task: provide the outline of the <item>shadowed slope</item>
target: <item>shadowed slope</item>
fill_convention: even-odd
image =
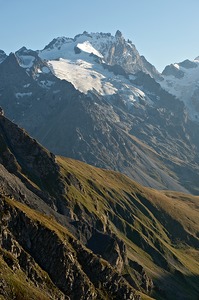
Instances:
[[[145,188],[120,173],[99,169],[78,161],[61,157],[56,157],[28,136],[27,133],[2,116],[0,116],[0,139],[1,143],[0,154],[0,164],[1,220],[1,267],[4,271],[1,275],[5,299],[12,299],[13,295],[12,284],[17,285],[18,294],[23,293],[22,299],[27,299],[27,293],[33,293],[33,299],[40,299],[38,293],[42,293],[43,300],[51,294],[52,299],[97,299],[136,299],[134,288],[140,293],[142,299],[147,299],[147,294],[156,299],[197,299],[198,294],[199,262],[199,218],[198,209],[199,198],[181,193],[157,191],[153,189]],[[30,288],[24,291],[25,281],[30,283]]]

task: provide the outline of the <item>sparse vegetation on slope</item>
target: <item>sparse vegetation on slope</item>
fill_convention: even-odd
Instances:
[[[185,194],[166,191],[158,191],[144,187],[119,173],[93,167],[81,162],[61,157],[55,157],[20,129],[2,117],[0,121],[0,137],[1,141],[0,158],[2,164],[0,168],[0,211],[1,233],[0,244],[2,295],[6,300],[14,298],[12,287],[16,285],[16,299],[25,299],[31,294],[32,299],[45,299],[45,297],[52,299],[120,299],[139,299],[138,294],[144,299],[176,299],[197,300],[199,292],[199,213],[199,198]],[[13,157],[11,165],[8,157]],[[24,289],[26,281],[29,289]]]
[[[111,232],[126,244],[126,253],[127,259],[124,261],[123,270],[127,262],[128,266],[126,273],[130,274],[131,278],[135,285],[141,286],[141,290],[148,289],[143,285],[152,284],[149,278],[148,283],[140,281],[139,276],[135,273],[144,273],[154,281],[154,289],[159,289],[158,293],[166,289],[170,299],[174,299],[179,295],[185,294],[188,300],[190,291],[191,291],[190,299],[198,294],[197,282],[199,273],[199,240],[198,236],[199,228],[199,218],[198,209],[199,197],[183,194],[171,192],[163,192],[143,187],[125,176],[115,172],[94,168],[83,163],[68,159],[62,158],[57,158],[63,176],[74,178],[67,187],[68,189],[67,197],[71,206],[75,208],[79,219],[90,220],[94,227],[105,232]],[[184,288],[180,285],[183,277]],[[139,271],[135,270],[136,265]],[[148,286],[149,291],[152,287]],[[190,280],[191,276],[194,280]],[[176,294],[174,292],[174,286]]]

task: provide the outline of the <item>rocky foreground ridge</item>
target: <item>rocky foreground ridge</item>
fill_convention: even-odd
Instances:
[[[125,176],[115,172],[95,168],[80,162],[62,157],[56,157],[41,146],[24,131],[1,115],[0,120],[0,220],[1,224],[0,241],[0,291],[1,299],[76,299],[197,299],[198,295],[199,266],[198,209],[198,197],[172,192],[160,192],[142,187]]]
[[[55,161],[55,157],[40,146],[22,130],[1,115],[0,119],[1,157],[1,184],[0,188],[1,234],[0,238],[1,254],[1,279],[0,292],[4,299],[28,299],[31,294],[32,299],[100,299],[113,298],[139,299],[134,290],[127,282],[108,262],[97,256],[82,245],[67,229],[56,222],[52,215],[54,214],[58,218],[59,205],[58,201],[63,201],[62,178],[59,172],[60,168]],[[27,206],[37,208],[41,213],[37,212]],[[67,222],[67,215],[65,220],[61,221],[61,216],[59,221],[63,223]]]

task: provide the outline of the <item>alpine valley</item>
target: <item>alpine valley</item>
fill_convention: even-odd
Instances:
[[[136,300],[141,299],[198,300],[199,294],[199,97],[199,57],[167,66],[161,74],[144,57],[140,55],[131,41],[124,38],[119,30],[114,36],[108,33],[82,33],[73,39],[64,37],[54,39],[43,50],[33,51],[24,47],[8,56],[0,49],[0,155],[0,300],[20,299],[88,300],[97,299]]]

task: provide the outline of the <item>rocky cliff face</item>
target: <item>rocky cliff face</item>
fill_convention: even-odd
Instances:
[[[45,150],[42,146],[37,143],[35,139],[30,138],[26,132],[13,123],[3,116],[1,114],[0,119],[0,138],[2,147],[1,152],[1,156],[0,161],[8,171],[20,177],[22,181],[31,186],[31,183],[28,181],[34,180],[35,184],[39,187],[44,189],[52,194],[53,194],[56,189],[58,194],[62,194],[65,192],[61,183],[59,168],[55,161],[55,156],[51,153]]]
[[[169,65],[164,70],[162,74],[162,79],[163,79],[160,83],[163,88],[168,91],[179,99],[184,102],[186,109],[188,112],[189,118],[198,123],[199,113],[198,107],[199,103],[198,94],[198,90],[199,68],[199,62],[197,57],[193,60],[186,60],[182,62]]]
[[[119,171],[146,186],[162,189],[170,189],[198,194],[198,178],[199,174],[198,159],[198,123],[190,119],[186,106],[179,100],[160,87],[166,81],[159,79],[159,84],[155,79],[157,74],[153,67],[144,58],[140,56],[135,47],[130,41],[126,41],[119,31],[114,35],[100,33],[92,34],[84,33],[72,39],[64,38],[58,38],[54,40],[41,51],[34,51],[23,48],[7,57],[0,65],[0,103],[5,112],[6,116],[13,120],[53,153],[77,159],[96,166]],[[191,71],[198,69],[190,62],[184,61],[178,69],[174,66],[174,70],[178,73],[184,70]],[[197,107],[197,88],[193,94],[194,107]],[[168,72],[172,74],[169,67]]]
[[[42,217],[22,206],[12,201],[1,197],[0,203],[1,213],[1,228],[0,245],[3,257],[9,268],[16,272],[21,270],[27,279],[27,282],[31,283],[35,290],[42,292],[51,299],[104,299],[103,292],[109,295],[109,299],[117,298],[136,299],[135,293],[125,280],[121,277],[104,261],[90,253],[77,241],[62,228],[56,230],[56,225],[52,220],[49,228],[49,220]],[[18,296],[18,291],[13,289],[12,293],[8,291],[9,295],[7,299]],[[6,284],[1,287],[1,293],[5,294],[7,289]],[[51,294],[53,289],[53,296]]]
[[[7,57],[6,53],[2,50],[0,50],[0,63],[2,63],[6,58]]]
[[[17,297],[24,300],[30,298],[30,293],[33,299],[126,299],[145,299],[144,293],[152,297],[162,297],[188,299],[197,299],[198,287],[198,262],[197,257],[199,245],[198,234],[198,198],[182,194],[164,193],[144,188],[119,173],[98,169],[79,162],[61,157],[55,157],[27,135],[27,133],[1,115],[0,121],[1,157],[0,172],[0,220],[1,224],[0,245],[1,284],[0,289],[5,299],[9,300]],[[191,282],[188,277],[189,273],[196,274]],[[14,164],[9,164],[10,159],[4,159],[10,155]],[[186,264],[188,255],[190,263]],[[50,180],[46,173],[51,174]],[[182,277],[184,284],[180,285]]]
[[[93,43],[96,48],[103,54],[106,63],[113,66],[118,65],[122,67],[126,72],[127,73],[137,73],[138,71],[142,71],[146,73],[151,75],[151,77],[160,78],[160,75],[153,65],[150,64],[145,58],[146,57],[140,56],[140,55],[135,46],[130,40],[126,41],[121,32],[118,30],[115,35],[115,39],[105,45],[96,46],[95,42]]]

